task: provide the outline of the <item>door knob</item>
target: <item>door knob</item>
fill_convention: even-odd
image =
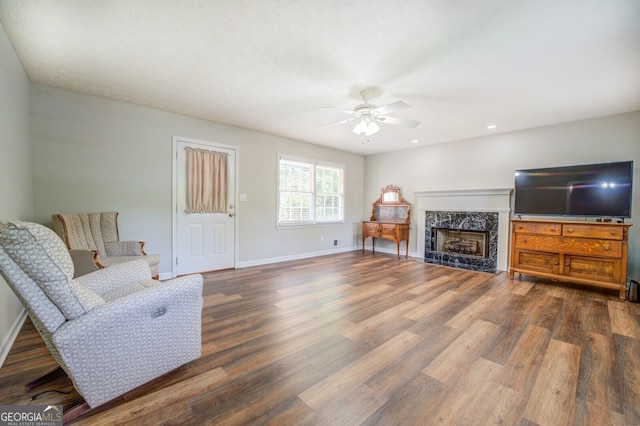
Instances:
[[[229,215],[229,217],[233,217],[236,215],[234,213],[230,212]]]

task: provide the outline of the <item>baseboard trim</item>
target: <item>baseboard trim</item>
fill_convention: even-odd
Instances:
[[[358,250],[362,250],[362,246],[352,246],[350,247],[345,247],[328,250],[291,255],[250,261],[238,262],[235,267],[237,269],[283,262],[310,258],[333,254],[348,252]],[[376,248],[376,251],[389,254],[397,254],[396,249]],[[159,280],[165,280],[173,278],[171,273],[160,273]],[[411,252],[407,256],[413,258],[418,258],[417,253]],[[364,250],[371,251],[371,247],[366,247]],[[401,257],[405,257],[404,256],[401,252]]]
[[[173,278],[172,273],[170,272],[166,273],[160,273],[159,276],[159,280],[163,281],[164,280],[168,280]]]
[[[374,252],[379,252],[388,254],[397,255],[397,249],[393,248],[384,248],[376,247]],[[419,256],[414,252],[408,252],[408,256],[406,257],[413,258],[419,258]],[[401,248],[400,253],[400,257],[405,257],[405,253],[404,249]],[[370,251],[372,251],[370,246],[366,246],[365,250]]]
[[[7,356],[23,324],[27,317],[27,313],[23,306],[21,312],[17,316],[9,330],[5,338],[0,347],[0,367],[2,367]]]
[[[294,260],[297,260],[322,256],[332,254],[348,252],[356,250],[361,248],[354,246],[346,247],[322,251],[304,253],[293,255],[270,258],[262,259],[251,261],[239,262],[235,267],[239,269],[248,267],[257,266],[276,263]]]

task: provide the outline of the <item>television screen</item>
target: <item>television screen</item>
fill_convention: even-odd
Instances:
[[[633,161],[523,170],[515,171],[515,189],[514,214],[521,215],[589,216],[630,218],[633,174]]]

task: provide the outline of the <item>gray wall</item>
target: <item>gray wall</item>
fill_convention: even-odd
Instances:
[[[51,223],[51,213],[65,212],[119,211],[119,226],[121,239],[138,239],[146,242],[145,251],[161,255],[160,273],[162,278],[171,272],[172,226],[172,144],[174,135],[231,145],[239,146],[239,181],[235,184],[238,192],[248,196],[238,207],[237,231],[239,235],[239,266],[244,266],[334,251],[333,239],[341,240],[343,250],[355,244],[354,230],[361,219],[364,182],[364,157],[266,134],[103,98],[35,84],[31,92],[31,128],[34,147],[34,213],[36,222]],[[346,223],[340,225],[276,229],[276,177],[277,152],[346,165]]]
[[[516,169],[558,166],[628,160],[634,160],[634,188],[631,223],[636,223],[630,229],[629,252],[629,277],[640,278],[640,111],[630,113],[471,139],[370,156],[365,158],[365,205],[362,216],[370,215],[370,205],[379,195],[380,188],[390,184],[399,185],[408,201],[415,203],[415,192],[434,190],[512,188]],[[410,251],[416,252],[416,213],[413,217]],[[386,241],[375,244],[387,248],[392,248]]]
[[[33,220],[32,149],[29,134],[29,80],[0,22],[0,127],[1,131],[0,144],[0,219]],[[4,359],[11,343],[12,335],[20,325],[18,321],[22,305],[0,276],[0,365]]]

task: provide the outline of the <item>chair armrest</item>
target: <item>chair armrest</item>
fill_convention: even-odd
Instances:
[[[74,278],[85,275],[103,268],[97,259],[98,254],[97,250],[70,249],[69,251],[74,265]]]
[[[186,309],[197,309],[199,319],[203,302],[202,289],[203,277],[197,273],[165,281],[97,307],[80,317],[66,322],[55,333],[57,343],[64,343],[65,336],[70,338],[70,348],[74,348],[82,339],[78,340],[77,334],[83,335],[85,339],[94,340],[100,340],[102,335],[112,333],[117,336],[127,334],[121,333],[122,329],[143,327],[160,319],[165,315],[173,316],[177,314],[174,310],[180,310],[188,306],[192,306]],[[162,307],[166,309],[165,314],[158,315],[157,309]],[[129,342],[135,346],[138,342]],[[107,338],[106,345],[111,341]],[[147,336],[153,340],[153,335]]]
[[[144,243],[137,241],[114,241],[112,242],[105,242],[105,251],[108,256],[140,256],[145,254],[143,248]]]
[[[127,262],[116,264],[76,278],[78,282],[98,294],[101,295],[125,285],[127,285],[144,280],[151,279],[151,272],[148,264],[142,259],[138,259]]]

